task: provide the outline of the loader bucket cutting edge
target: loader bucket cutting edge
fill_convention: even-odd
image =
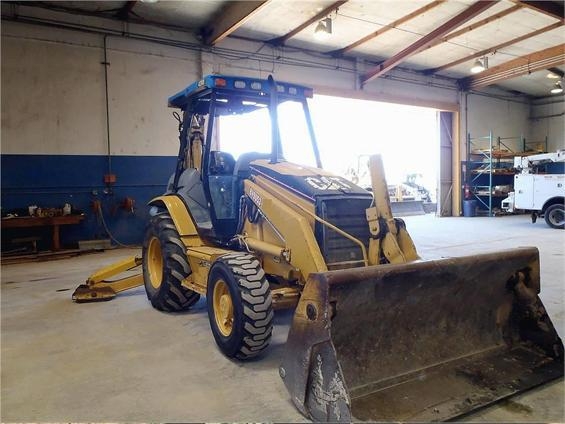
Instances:
[[[536,248],[521,248],[500,252],[473,256],[335,271],[311,275],[304,289],[291,326],[280,372],[295,404],[302,413],[315,421],[438,421],[452,419],[507,397],[563,376],[563,345],[552,324],[539,297],[539,256]]]

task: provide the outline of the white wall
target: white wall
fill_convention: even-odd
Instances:
[[[279,79],[320,87],[346,90],[349,96],[358,86],[359,77],[370,65],[300,53],[264,46],[256,56],[261,44],[228,39],[210,51],[201,52],[196,49],[174,47],[117,35],[107,36],[108,77],[111,153],[115,155],[175,155],[177,151],[177,126],[166,103],[168,97],[205,74],[213,72],[264,77],[272,73]],[[16,22],[2,21],[2,152],[36,154],[89,154],[102,155],[107,153],[104,65],[103,35]],[[387,79],[377,79],[366,86],[363,92],[376,100],[403,100],[457,104],[457,92],[453,83],[430,78],[426,79],[397,70]],[[93,26],[104,31],[126,30],[139,36],[152,36],[196,45],[197,41],[186,34],[144,26],[126,25],[105,19],[77,16],[19,5],[18,15]],[[10,9],[2,4],[4,14]]]
[[[467,98],[468,114],[453,81],[398,71],[369,83],[360,91],[358,76],[372,66],[361,61],[356,62],[332,59],[233,39],[228,39],[209,51],[201,52],[192,47],[184,48],[168,46],[121,36],[111,36],[107,38],[108,54],[108,83],[110,95],[110,132],[112,153],[120,155],[175,155],[177,150],[177,136],[176,125],[166,104],[167,97],[209,72],[265,77],[270,73],[282,80],[298,82],[320,88],[318,92],[335,95],[335,89],[343,95],[371,98],[377,100],[453,106],[461,103],[460,130],[463,153],[466,133],[485,134],[491,129],[495,136],[530,136],[528,104],[471,94]],[[2,153],[106,154],[106,129],[102,35],[3,21],[2,31]],[[197,43],[189,35],[145,26],[127,25],[99,18],[79,17],[20,5],[19,14],[94,25],[105,30],[127,30],[135,33],[192,43]]]
[[[110,117],[110,128],[115,154],[146,155],[176,155],[178,151],[178,140],[177,121],[172,118],[173,109],[167,107],[167,98],[184,88],[195,80],[199,79],[199,53],[168,47],[150,45],[149,43],[112,37],[108,59],[111,64],[109,68]]]
[[[472,138],[488,136],[490,131],[495,141],[497,137],[506,138],[503,142],[508,147],[500,146],[502,150],[510,150],[516,152],[522,151],[522,144],[519,137],[530,138],[530,131],[528,118],[529,114],[529,104],[523,99],[503,100],[499,98],[494,98],[478,94],[467,94],[466,106],[465,103],[465,95],[462,96],[462,136],[463,142],[466,132],[470,133]],[[488,148],[488,140],[477,144],[476,148]]]
[[[104,122],[104,86],[100,63],[101,58],[99,49],[37,40],[38,36],[32,28],[8,23],[2,23],[2,152],[39,154],[44,153],[95,154],[104,152],[106,142]]]
[[[565,149],[565,103],[560,95],[560,100],[545,100],[546,104],[532,104],[530,111],[531,139],[532,142],[543,142],[547,138],[547,150],[551,152],[560,149]]]
[[[61,30],[9,22],[2,22],[2,153],[23,154],[107,154],[107,149],[103,35]],[[176,155],[178,148],[177,125],[171,114],[173,110],[167,107],[167,98],[200,77],[199,53],[187,50],[111,36],[107,40],[108,77],[111,153],[115,155]]]
[[[426,77],[402,70],[393,70],[384,78],[377,78],[361,88],[359,82],[360,76],[375,66],[362,60],[355,61],[322,57],[320,54],[309,54],[305,52],[297,52],[292,49],[264,47],[257,43],[228,38],[221,43],[222,48],[231,49],[241,52],[240,59],[229,59],[220,54],[203,54],[203,67],[206,71],[266,78],[271,73],[277,78],[314,87],[316,93],[352,97],[357,97],[380,101],[390,101],[396,103],[407,103],[415,105],[430,104],[444,105],[448,107],[456,107],[459,99],[454,81],[439,77]],[[261,60],[250,58],[248,52],[255,52],[260,48],[265,57]]]

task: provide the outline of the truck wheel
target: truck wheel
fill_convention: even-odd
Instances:
[[[547,208],[544,214],[544,218],[548,226],[552,228],[559,229],[565,229],[565,206],[562,204],[553,204]]]
[[[242,360],[257,356],[268,346],[271,337],[273,316],[271,292],[269,285],[259,261],[253,255],[238,252],[225,255],[218,258],[213,264],[210,270],[207,287],[207,302],[209,319],[213,335],[221,351],[228,357],[235,357]]]
[[[142,252],[142,263],[144,282],[147,296],[154,308],[162,311],[171,312],[184,311],[198,301],[200,295],[193,291],[182,286],[181,283],[191,272],[184,247],[177,230],[169,214],[163,213],[152,217],[145,234]]]

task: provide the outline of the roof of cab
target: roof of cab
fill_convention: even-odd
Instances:
[[[191,84],[181,91],[168,98],[168,107],[183,108],[188,104],[189,100],[198,94],[208,89],[214,89],[236,93],[267,96],[270,92],[270,83],[265,79],[219,75],[207,75],[202,79]],[[278,95],[287,98],[311,98],[313,94],[313,90],[311,88],[296,84],[276,81]]]

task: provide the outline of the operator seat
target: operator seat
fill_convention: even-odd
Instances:
[[[237,198],[234,198],[233,187],[234,178],[233,173],[235,165],[235,160],[230,153],[219,151],[210,151],[210,162],[208,168],[208,181],[210,194],[217,221],[214,224],[221,236],[233,231],[234,226],[233,221],[237,218],[236,203]]]
[[[255,160],[262,159],[269,159],[272,155],[269,153],[247,152],[240,155],[234,167],[233,173],[234,177],[234,191],[236,198],[240,198],[243,193],[243,180],[250,176],[250,163]]]
[[[260,159],[270,159],[271,155],[270,153],[247,152],[240,155],[234,167],[233,174],[241,179],[247,178],[250,174],[250,170],[249,166],[252,161]]]
[[[210,156],[209,175],[232,175],[236,162],[232,155],[230,153],[219,151],[210,151]]]
[[[187,206],[192,216],[195,220],[198,228],[208,233],[212,230],[212,224],[210,215],[207,206],[207,202],[202,184],[200,172],[193,168],[188,168],[183,171],[179,178],[176,191],[173,185],[175,174],[171,175],[168,182],[165,195],[174,194],[178,195]]]

